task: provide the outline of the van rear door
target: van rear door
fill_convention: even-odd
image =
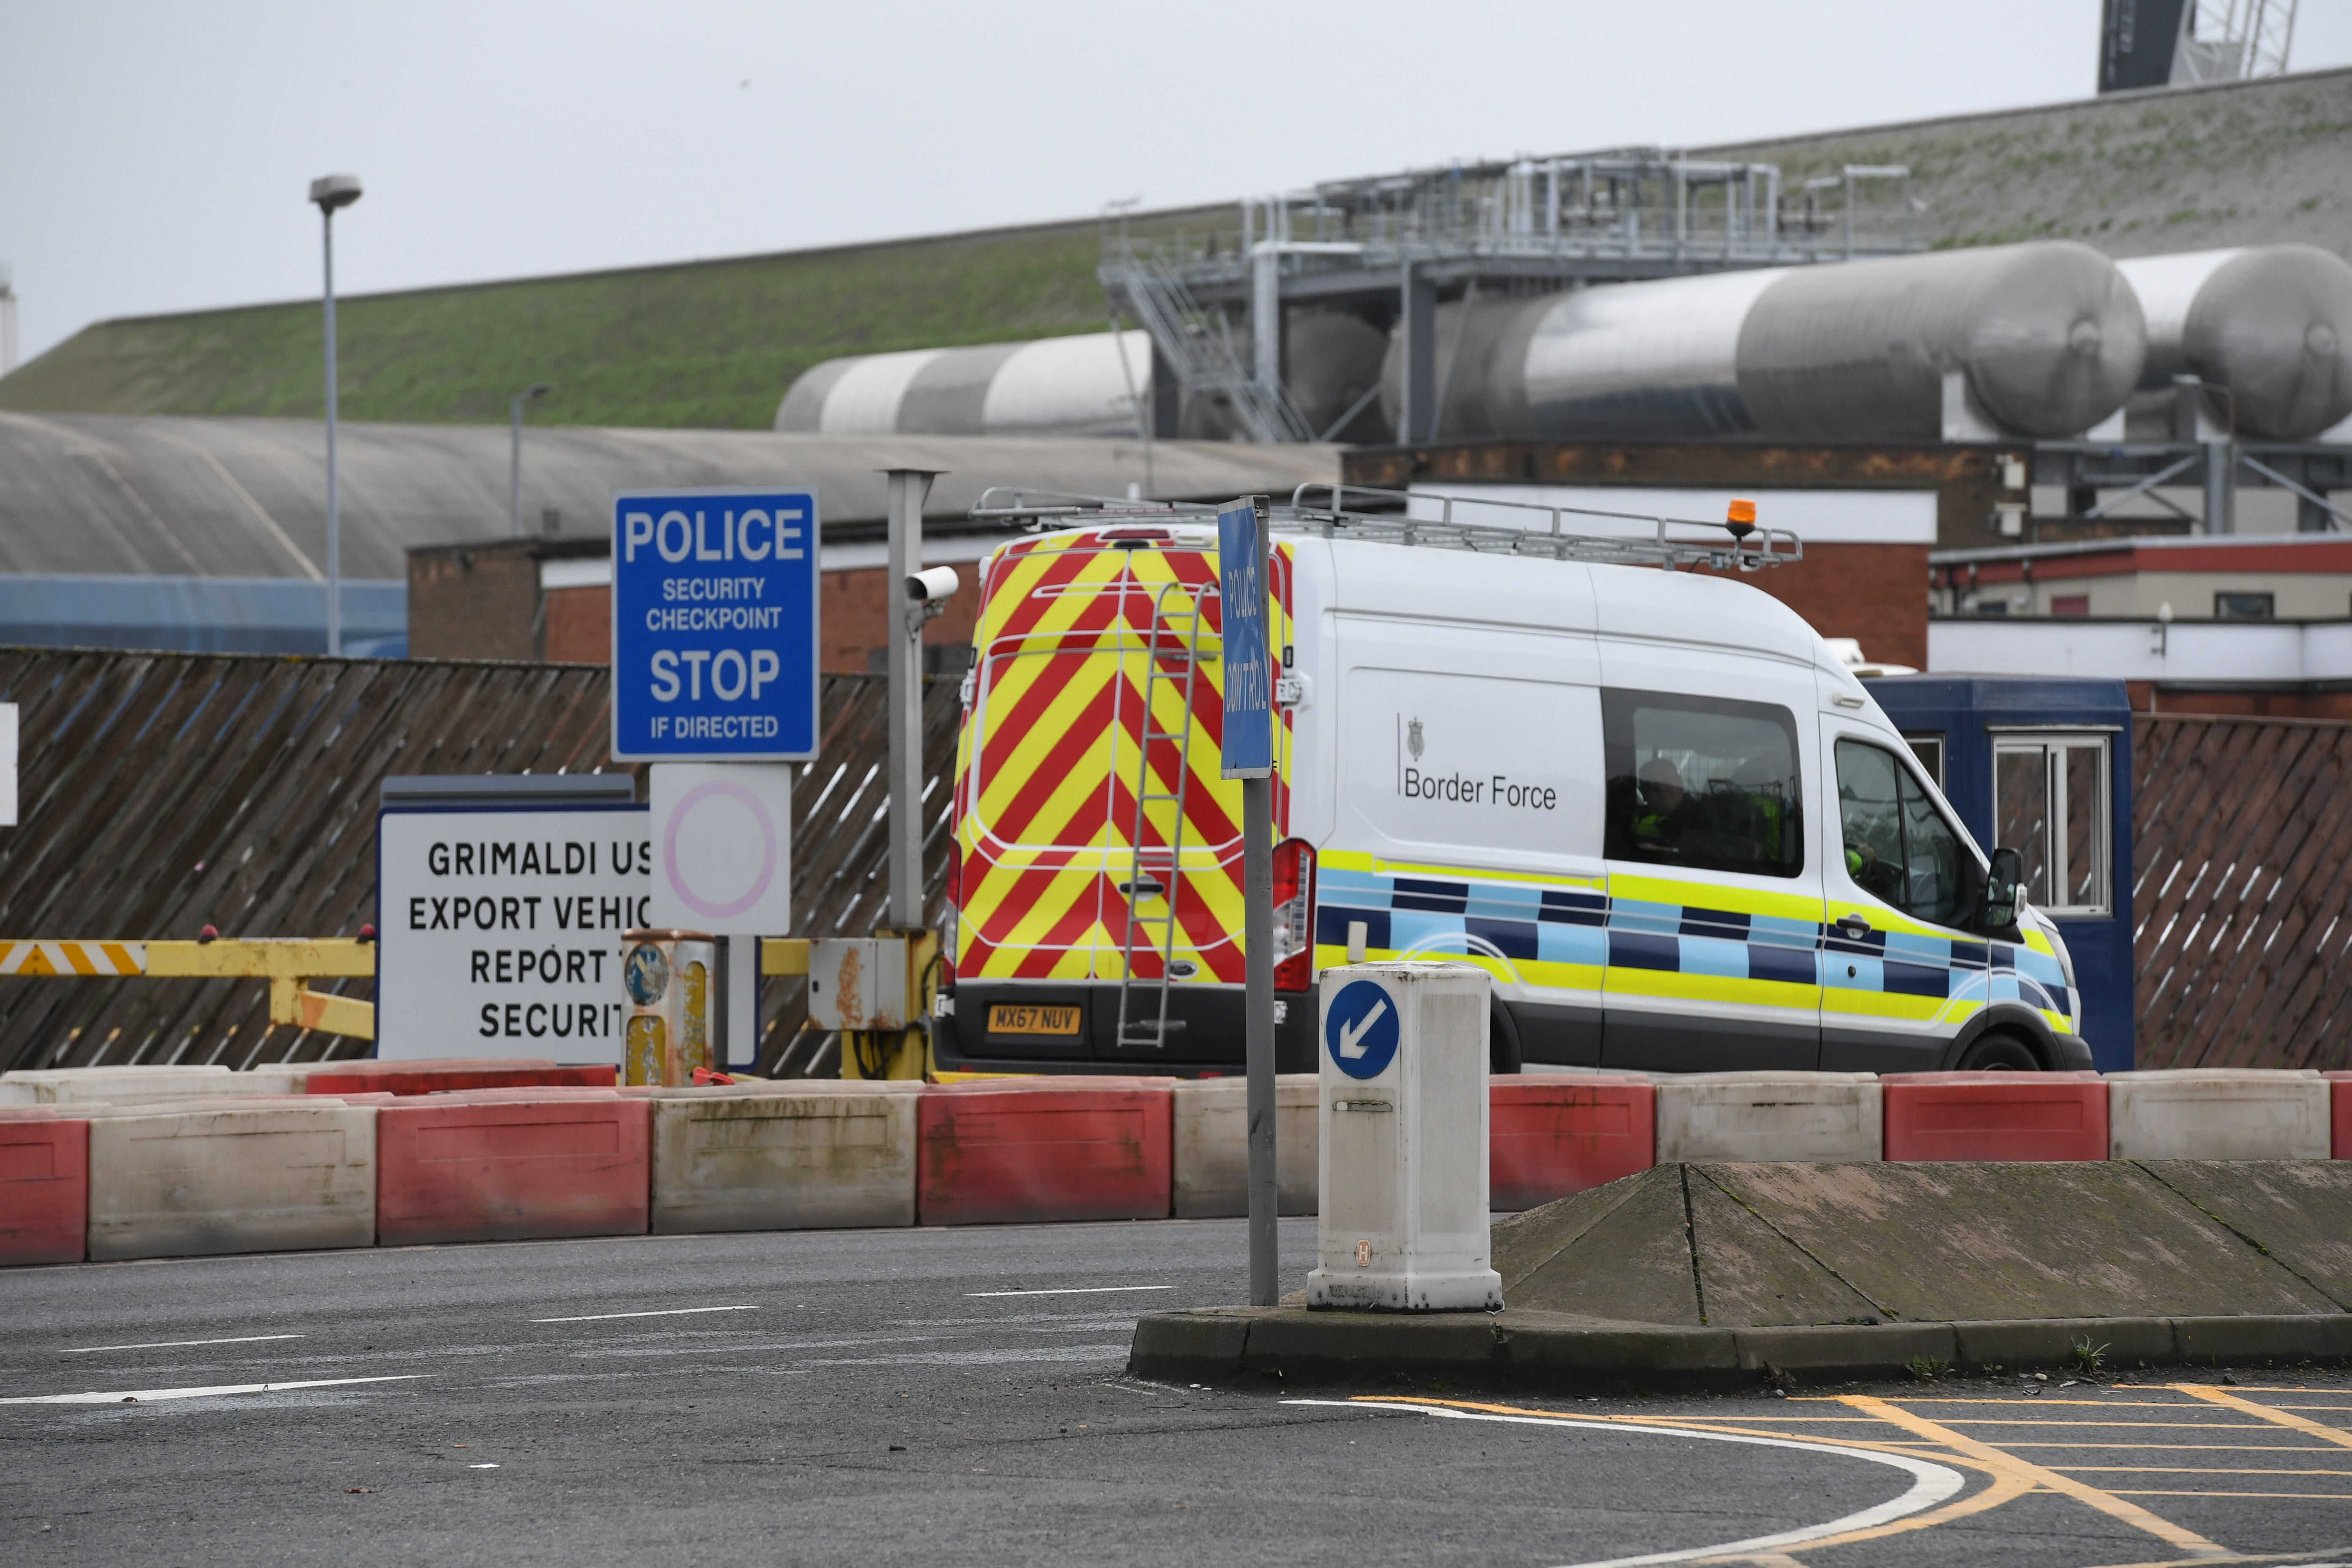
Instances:
[[[1240,785],[1217,776],[1222,710],[1213,532],[1134,528],[1050,533],[1007,547],[990,563],[977,640],[977,676],[959,744],[957,980],[1065,985],[1084,1003],[1085,1026],[1064,1046],[1065,1054],[1186,1060],[1223,1045],[1170,1037],[1165,1046],[1122,1047],[1118,1037],[1122,988],[1131,1014],[1157,1016],[1161,977],[1181,984],[1242,983]],[[1276,783],[1276,823],[1286,819],[1286,776]],[[961,1032],[985,1053],[990,1037],[968,1026]],[[995,1054],[1039,1055],[1027,1039]],[[1274,574],[1278,599],[1287,596],[1280,561]]]

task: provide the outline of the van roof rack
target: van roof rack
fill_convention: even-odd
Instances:
[[[985,489],[966,515],[973,521],[1024,525],[1031,532],[1078,520],[1088,527],[1107,517],[1132,514],[1148,521],[1166,521],[1173,516],[1213,520],[1220,507],[1213,503],[1156,500],[1135,498],[1118,498],[995,485]]]
[[[1803,560],[1802,542],[1792,532],[1753,525],[1736,535],[1727,524],[1655,514],[1486,498],[1394,490],[1323,482],[1298,485],[1286,509],[1276,508],[1271,517],[1276,531],[1301,531],[1326,537],[1620,564],[1696,567],[1748,572]],[[1645,531],[1570,532],[1566,519],[1587,518],[1645,524]],[[1456,521],[1456,505],[1481,514],[1495,510],[1526,514],[1527,523]],[[1699,531],[1696,535],[1669,532],[1669,529]],[[1360,497],[1371,507],[1349,505]],[[1325,504],[1309,504],[1318,492]]]
[[[1655,514],[1466,496],[1450,496],[1313,481],[1297,486],[1287,503],[1268,508],[1273,530],[1330,538],[1608,563],[1751,571],[1802,561],[1802,541],[1791,531],[1753,526],[1736,535],[1728,524]],[[974,521],[1024,526],[1030,532],[1054,528],[1210,521],[1221,509],[1216,503],[1145,500],[999,486],[986,489],[968,515]],[[1566,519],[1588,518],[1643,524],[1643,531],[1570,532]],[[1456,505],[1483,513],[1496,510],[1528,514],[1527,523],[1456,521]]]

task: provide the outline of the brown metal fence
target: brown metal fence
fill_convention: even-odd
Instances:
[[[2291,720],[2141,716],[2134,723],[2134,901],[2137,1064],[2144,1068],[2233,1067],[2347,1068],[2347,986],[2352,984],[2352,723]]]
[[[0,936],[185,939],[209,922],[229,936],[348,936],[374,917],[373,815],[384,774],[604,771],[607,762],[609,674],[601,667],[107,653],[0,649],[0,699],[21,706],[20,826],[0,829]],[[2138,1062],[2143,1066],[2352,1067],[2352,723],[2147,715],[2135,720],[2134,869]],[[362,1043],[269,1025],[263,982],[0,978],[0,1068],[176,1061],[238,1065],[358,1053]],[[885,682],[876,676],[825,676],[821,756],[795,782],[793,866],[798,935],[863,931],[880,918],[886,891]],[[926,695],[926,887],[931,919],[941,916],[958,706],[952,679],[933,680]],[[833,1047],[806,1026],[801,981],[771,980],[762,987],[762,1068],[788,1074],[832,1070]]]
[[[20,705],[20,826],[0,829],[0,936],[131,939],[190,938],[209,923],[227,936],[349,936],[375,918],[374,810],[385,774],[605,771],[608,763],[609,672],[597,667],[0,649],[0,700]],[[265,983],[227,981],[0,978],[0,1068],[163,1062],[250,1064],[360,1054],[363,1043],[269,1025]],[[862,929],[878,918],[884,886],[885,682],[870,676],[824,677],[822,757],[796,779],[793,835],[795,908],[803,933]],[[943,882],[956,713],[954,682],[935,680],[927,695],[929,826],[925,858],[934,913]],[[805,1032],[801,981],[774,980],[763,986],[762,1065],[793,1072],[824,1068],[824,1040]],[[371,996],[371,982],[346,982],[350,994]]]

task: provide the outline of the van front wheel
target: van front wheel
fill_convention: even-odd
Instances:
[[[2013,1035],[1990,1031],[1972,1043],[1963,1053],[1958,1064],[1958,1071],[2003,1070],[2034,1072],[2042,1070],[2042,1065],[2030,1047]]]

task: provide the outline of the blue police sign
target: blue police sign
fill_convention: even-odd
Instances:
[[[613,524],[613,755],[621,760],[783,761],[811,759],[817,752],[819,523],[814,490],[709,489],[616,491]]]
[[[1396,1010],[1386,990],[1370,980],[1355,980],[1341,988],[1328,1007],[1324,1026],[1327,1049],[1340,1070],[1356,1079],[1372,1079],[1387,1068],[1395,1057],[1400,1042],[1400,1026]]]
[[[1219,513],[1223,722],[1221,776],[1226,778],[1266,778],[1272,775],[1274,669],[1268,633],[1265,569],[1266,545],[1263,516],[1246,500]]]

